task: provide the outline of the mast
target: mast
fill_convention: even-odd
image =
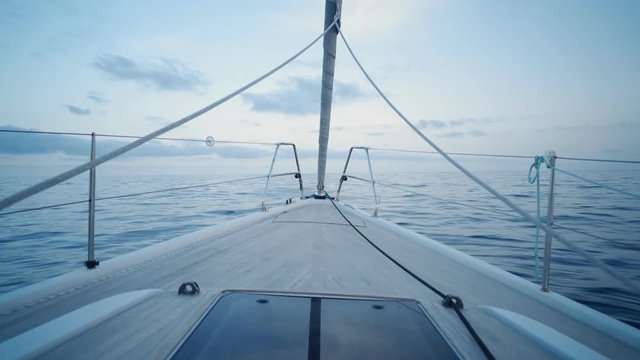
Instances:
[[[334,76],[336,52],[337,29],[335,27],[324,34],[323,45],[324,54],[323,57],[321,98],[320,121],[319,139],[318,162],[318,179],[316,195],[321,197],[325,196],[324,185],[329,134]],[[336,14],[340,12],[341,4],[341,0],[326,0],[325,5],[324,29],[328,28],[334,21]]]

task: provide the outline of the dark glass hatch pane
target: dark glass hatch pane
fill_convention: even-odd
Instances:
[[[307,358],[308,346],[308,326],[310,307],[309,298],[280,296],[259,295],[250,293],[230,293],[218,301],[213,308],[175,355],[175,359],[300,359]]]
[[[174,355],[178,359],[387,359],[391,358],[406,359],[420,359],[431,358],[443,359],[458,358],[414,300],[340,298],[263,294],[248,292],[230,292],[223,296],[203,319]]]
[[[322,299],[321,357],[325,359],[439,359],[457,358],[451,349],[415,302],[407,300],[387,301],[329,299]]]

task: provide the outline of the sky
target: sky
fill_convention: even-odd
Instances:
[[[554,149],[560,156],[639,160],[640,155],[640,1],[616,1],[396,0],[344,0],[341,26],[348,41],[375,81],[408,118],[446,151],[532,155]],[[228,1],[3,1],[0,9],[0,128],[143,135],[204,107],[276,66],[322,33],[324,2],[291,0],[269,1],[246,0]],[[314,173],[317,148],[322,47],[320,41],[293,63],[245,93],[165,136],[239,141],[294,142],[301,151],[303,168]],[[387,107],[356,67],[343,44],[338,40],[335,93],[329,145],[336,173],[350,146],[431,150]],[[54,136],[22,137],[0,134],[0,165],[14,169],[29,159],[40,159],[53,152],[60,163],[66,157],[82,156],[88,140]],[[271,157],[272,147],[215,146],[156,143],[137,150],[132,156],[210,156],[228,163],[238,159]],[[119,145],[115,140],[100,141],[99,153]]]

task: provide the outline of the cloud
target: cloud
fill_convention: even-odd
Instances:
[[[208,82],[200,72],[189,68],[177,60],[162,58],[155,58],[150,60],[138,62],[122,56],[110,54],[101,54],[93,64],[97,68],[108,74],[111,78],[119,80],[137,82],[146,85],[150,85],[160,90],[177,91],[192,91],[208,84]]]
[[[418,128],[425,129],[429,128],[434,129],[442,129],[448,127],[459,127],[470,124],[482,124],[491,123],[495,121],[495,120],[488,118],[460,118],[446,121],[442,120],[421,120],[416,124]]]
[[[107,102],[106,101],[103,95],[97,92],[91,91],[87,93],[87,98],[97,103],[101,103],[100,104]]]
[[[423,129],[431,128],[436,129],[441,129],[447,126],[447,122],[440,120],[421,120],[416,124],[418,128]]]
[[[456,131],[452,131],[444,133],[443,133],[439,135],[440,137],[449,138],[459,138],[464,136],[465,134],[464,132]]]
[[[0,133],[0,154],[11,155],[43,154],[60,153],[72,156],[89,156],[90,142],[89,136],[77,136],[55,135],[23,133]],[[124,156],[182,156],[217,155],[223,158],[241,159],[265,157],[272,157],[272,150],[266,150],[258,148],[226,145],[215,145],[211,147],[207,146],[203,138],[202,143],[192,142],[164,141],[151,141],[133,150]],[[124,145],[128,142],[97,136],[97,146],[100,153],[106,153]],[[7,125],[0,128],[4,130],[34,130]]]
[[[447,121],[441,120],[421,120],[416,123],[416,126],[421,129],[432,129],[441,130],[462,127],[469,124],[481,124],[494,122],[495,120],[488,118],[462,118]],[[482,137],[487,135],[484,131],[477,129],[473,129],[466,131],[450,131],[434,134],[437,136],[447,138],[459,138],[467,136],[476,137]]]
[[[454,127],[456,127],[469,124],[481,124],[490,123],[494,122],[494,120],[489,118],[459,118],[461,119],[457,119],[451,120],[449,122],[449,126]]]
[[[468,136],[475,137],[483,137],[487,135],[486,133],[482,131],[477,129],[472,129],[474,130],[466,131],[467,132],[459,131],[451,131],[439,134],[437,134],[437,136],[447,138],[460,138]]]
[[[80,116],[87,116],[91,114],[90,110],[67,104],[63,104],[63,106],[67,108],[68,111],[72,114]]]
[[[321,79],[310,79],[298,77],[294,77],[289,79],[284,88],[268,93],[259,94],[253,93],[242,94],[243,100],[249,103],[252,111],[261,112],[273,112],[294,115],[303,115],[318,114],[320,110],[320,103]],[[368,96],[355,85],[335,81],[333,99],[335,104],[351,102],[359,98]]]
[[[343,101],[349,101],[369,96],[365,92],[361,91],[356,85],[344,83],[335,80],[334,85],[334,95],[335,101],[339,103]]]

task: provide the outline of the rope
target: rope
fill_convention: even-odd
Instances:
[[[462,303],[459,298],[450,296],[445,294],[410,270],[388,254],[378,246],[358,229],[346,216],[339,208],[329,194],[327,192],[327,197],[338,212],[345,220],[358,234],[381,254],[413,278],[436,294],[444,300],[451,298],[459,299],[457,300],[460,302],[452,303],[443,301],[442,303],[444,306],[453,308],[465,327],[469,332],[488,359],[496,359],[461,311],[459,307],[462,307]]]
[[[582,177],[560,169],[556,167],[555,166],[555,170],[565,174],[584,181],[591,184],[625,195],[631,197],[638,199],[640,199],[638,195],[621,190],[595,181]]]
[[[528,180],[529,184],[533,184],[535,181],[536,187],[536,213],[538,221],[536,223],[536,233],[534,249],[535,267],[535,280],[538,281],[540,277],[539,262],[539,248],[540,226],[541,222],[540,205],[540,165],[545,162],[544,157],[536,155],[534,158],[534,162],[531,166],[529,170],[528,176]],[[532,177],[532,173],[535,168],[535,173]]]
[[[395,113],[421,138],[431,146],[451,164],[487,191],[500,200],[524,218],[533,223],[538,225],[571,250],[579,254],[607,273],[635,291],[638,294],[640,294],[640,286],[622,275],[616,272],[603,262],[566,239],[550,228],[532,216],[473,174],[453,159],[431,140],[427,137],[397,109],[397,107],[385,96],[366,71],[358,60],[339,27],[338,31],[350,54],[364,75],[378,93]]]
[[[301,50],[268,72],[231,93],[199,110],[177,121],[151,133],[141,138],[102,156],[92,161],[86,163],[14,194],[0,201],[0,210],[12,205],[24,199],[58,184],[125,153],[149,141],[206,113],[257,84],[290,63],[312,46],[320,39],[339,21],[336,18],[327,29]]]

